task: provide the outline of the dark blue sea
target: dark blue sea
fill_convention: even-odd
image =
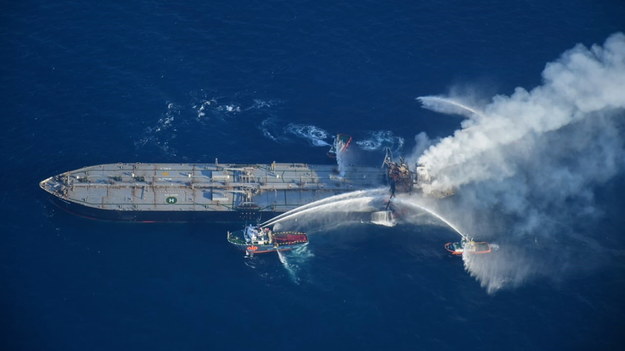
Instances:
[[[623,350],[625,308],[625,173],[622,168],[585,189],[595,211],[590,220],[558,219],[563,228],[575,228],[577,249],[548,261],[549,274],[531,273],[493,290],[465,268],[462,259],[449,255],[441,246],[457,236],[447,227],[402,225],[390,228],[360,223],[314,228],[306,252],[286,254],[286,265],[275,254],[246,258],[226,243],[225,234],[232,226],[207,223],[149,224],[105,222],[80,218],[56,209],[37,183],[52,175],[89,165],[122,162],[211,162],[247,163],[298,162],[331,164],[327,145],[336,133],[349,133],[365,152],[362,163],[381,165],[384,147],[391,147],[397,155],[413,153],[416,134],[426,133],[431,141],[453,135],[464,119],[423,109],[417,96],[479,93],[478,101],[542,85],[542,69],[576,44],[601,46],[612,33],[625,31],[625,3],[621,1],[349,1],[24,1],[4,2],[0,16],[0,69],[2,191],[0,197],[0,350],[597,350]],[[567,249],[566,234],[533,253],[542,258]],[[550,233],[515,243],[520,251],[532,253],[532,244]],[[504,220],[491,239],[504,241],[509,230]],[[497,215],[498,208],[481,208],[482,213]],[[613,131],[624,141],[624,128]]]

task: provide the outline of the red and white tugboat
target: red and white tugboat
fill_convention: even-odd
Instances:
[[[227,240],[236,247],[244,251],[249,255],[272,252],[284,251],[288,251],[308,244],[308,238],[306,233],[291,231],[285,231],[275,232],[267,227],[256,227],[248,224],[244,229],[233,232],[227,231]]]

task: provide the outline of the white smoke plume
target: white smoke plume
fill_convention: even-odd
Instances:
[[[625,35],[618,33],[609,37],[603,46],[597,45],[588,48],[580,44],[562,54],[558,60],[547,64],[542,74],[543,84],[529,91],[518,87],[511,96],[495,96],[487,106],[471,107],[453,102],[449,108],[440,107],[454,100],[442,97],[425,97],[420,99],[424,107],[446,112],[456,111],[470,118],[462,120],[461,129],[427,148],[417,161],[427,167],[434,180],[424,191],[434,193],[454,188],[458,194],[451,199],[440,202],[438,211],[450,215],[450,219],[478,237],[499,242],[501,249],[497,254],[477,256],[464,255],[466,268],[491,292],[503,287],[515,286],[539,274],[554,276],[577,270],[573,258],[588,250],[601,246],[589,226],[601,213],[594,200],[594,189],[623,171],[625,167]],[[428,140],[420,135],[420,141]]]

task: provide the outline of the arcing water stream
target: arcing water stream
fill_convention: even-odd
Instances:
[[[388,189],[384,188],[375,188],[377,189],[361,190],[341,194],[321,199],[316,201],[296,208],[288,211],[277,216],[265,222],[260,224],[260,226],[266,226],[271,225],[278,222],[283,218],[308,209],[320,206],[328,203],[332,203],[338,201],[351,198],[355,198],[363,196],[371,196],[386,193]]]
[[[424,108],[437,112],[451,114],[459,114],[468,117],[474,116],[484,117],[483,113],[475,109],[450,98],[448,98],[437,96],[424,96],[415,98],[422,104]]]
[[[470,239],[464,234],[454,225],[439,214],[430,209],[429,209],[422,205],[417,202],[416,199],[405,197],[397,197],[394,201],[399,204],[408,206],[409,207],[417,208],[424,211],[438,219],[444,223],[452,229],[463,238]]]
[[[291,214],[280,217],[280,216],[263,223],[262,226],[270,226],[286,220],[291,219],[306,214],[326,213],[329,211],[340,211],[344,212],[363,211],[372,211],[374,208],[369,204],[374,200],[380,198],[373,196],[364,196],[360,197],[343,199],[333,199],[335,201],[325,202],[313,207],[308,207],[302,210],[293,211]]]

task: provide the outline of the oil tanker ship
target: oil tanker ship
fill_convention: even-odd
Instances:
[[[390,195],[421,191],[423,184],[431,183],[432,179],[424,168],[418,165],[413,172],[401,157],[399,162],[394,162],[391,152],[387,149],[382,168],[352,165],[348,166],[338,158],[344,158],[353,138],[343,133],[335,137],[329,155],[337,160],[337,165],[314,165],[302,163],[240,164],[222,164],[216,159],[213,164],[169,163],[121,163],[96,165],[65,172],[41,181],[39,186],[51,195],[52,201],[61,208],[71,213],[93,219],[146,222],[194,222],[198,221],[259,223],[296,208],[327,197],[352,191],[390,186]],[[453,190],[442,194],[428,194],[438,197],[451,196]],[[364,212],[365,217],[372,214]]]
[[[351,191],[382,186],[385,182],[385,170],[375,167],[352,166],[341,169],[340,174],[336,165],[313,165],[300,163],[242,164],[222,164],[216,160],[214,164],[121,163],[96,165],[65,172],[41,181],[40,187],[52,195],[51,199],[60,207],[74,214],[95,219],[146,222],[186,222],[199,221],[222,222],[260,222],[300,206],[330,196]]]

